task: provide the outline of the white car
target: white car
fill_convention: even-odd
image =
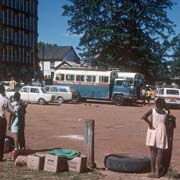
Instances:
[[[31,103],[37,103],[43,105],[54,101],[55,97],[55,96],[52,95],[45,92],[44,88],[36,86],[25,86],[23,87],[19,90],[19,92],[21,95],[21,99],[26,102]],[[6,96],[10,99],[12,99],[14,95],[15,92],[11,91],[6,91]]]
[[[156,92],[155,100],[159,97],[163,98],[168,106],[179,106],[180,108],[180,89],[176,88],[164,87],[162,88],[158,88]]]
[[[79,100],[79,95],[77,91],[73,88],[68,86],[52,85],[48,85],[44,87],[46,92],[55,96],[55,102],[59,102],[57,103],[61,104],[65,101],[74,101],[74,102]]]

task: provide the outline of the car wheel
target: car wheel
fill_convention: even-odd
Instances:
[[[125,105],[125,101],[123,96],[121,95],[115,95],[113,99],[114,104],[120,106],[121,105]]]
[[[57,101],[60,106],[64,101],[65,100],[61,97],[57,97]]]
[[[105,157],[104,163],[106,168],[110,170],[119,172],[134,173],[143,173],[150,172],[151,170],[151,163],[150,158],[143,156],[124,155],[121,154],[110,154]]]
[[[42,105],[46,104],[46,101],[42,98],[41,97],[38,101],[38,104]]]

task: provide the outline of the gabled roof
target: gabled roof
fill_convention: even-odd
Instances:
[[[70,49],[74,47],[70,46],[59,46],[55,45],[45,44],[44,46],[44,59],[63,59],[70,50]],[[43,47],[41,46],[39,46],[38,49],[38,57],[39,59],[43,59]]]
[[[66,61],[62,61],[60,64],[55,67],[56,70],[59,69],[65,65],[65,66],[74,67],[80,67],[80,64],[74,62]]]

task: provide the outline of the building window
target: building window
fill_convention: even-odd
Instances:
[[[55,63],[56,62],[52,61],[50,63],[50,69],[54,69],[55,67]]]

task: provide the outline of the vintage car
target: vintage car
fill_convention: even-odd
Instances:
[[[37,86],[23,86],[19,91],[19,92],[21,95],[21,99],[24,101],[28,103],[37,103],[43,105],[54,101],[55,97],[56,96],[46,93],[46,92],[44,88]],[[6,90],[8,91],[6,91],[6,96],[11,100],[12,100],[15,92],[11,91]]]
[[[55,102],[60,103],[58,104],[62,104],[64,101],[68,102],[70,101],[75,102],[79,100],[79,95],[77,91],[73,88],[68,86],[52,85],[48,85],[44,87],[46,92],[55,96]]]

